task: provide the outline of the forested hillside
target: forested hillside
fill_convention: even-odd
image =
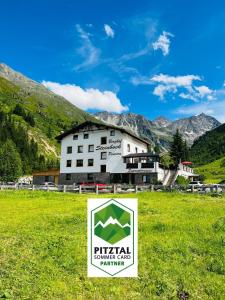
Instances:
[[[31,137],[29,137],[28,132],[29,123],[24,122],[23,118],[13,113],[6,113],[0,110],[0,181],[12,181],[16,178],[24,174],[31,174],[32,170],[37,169],[45,169],[51,167],[58,167],[58,162],[57,158],[46,157],[42,154],[40,152],[38,148],[38,143]],[[33,122],[29,118],[29,122]]]
[[[194,143],[191,149],[191,158],[195,165],[203,165],[224,157],[225,157],[225,124],[223,124],[218,127],[206,133],[197,140]]]
[[[23,174],[30,174],[33,169],[42,169],[51,166],[56,166],[59,154],[59,146],[55,140],[55,136],[59,135],[62,130],[66,130],[75,124],[94,119],[94,117],[76,107],[62,97],[56,95],[47,89],[42,85],[32,80],[13,70],[4,64],[0,64],[0,153],[4,156],[1,151],[6,145],[12,150],[18,152],[18,156],[21,161],[21,169]],[[3,151],[6,155],[8,153]]]

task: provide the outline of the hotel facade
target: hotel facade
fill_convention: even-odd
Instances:
[[[170,170],[166,170],[160,163],[159,155],[148,154],[149,142],[136,136],[132,133],[122,128],[105,124],[95,122],[87,121],[61,134],[57,139],[61,144],[61,151],[60,168],[59,183],[67,185],[77,183],[119,183],[142,184],[148,184],[161,182],[165,184],[165,180],[170,178]],[[187,174],[188,177],[192,169]]]

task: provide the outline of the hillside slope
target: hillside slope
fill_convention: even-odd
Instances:
[[[199,167],[195,169],[196,173],[204,176],[204,182],[207,183],[220,183],[225,182],[225,155],[223,158],[216,160],[210,163]]]
[[[36,125],[32,126],[20,118],[18,118],[18,122],[27,127],[28,134],[37,141],[41,151],[48,155],[56,156],[58,151],[55,138],[61,131],[70,127],[75,123],[80,123],[88,120],[92,120],[94,117],[81,110],[62,97],[56,95],[40,84],[32,80],[13,70],[5,64],[0,64],[0,109],[6,112],[12,112],[15,108],[16,105],[20,105],[25,112],[31,115]]]
[[[208,163],[212,162],[225,156],[225,124],[223,124],[218,127],[206,133],[197,140],[194,143],[191,149],[191,158],[193,162],[197,165],[204,165]]]

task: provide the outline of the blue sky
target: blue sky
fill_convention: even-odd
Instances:
[[[214,116],[225,123],[225,1],[179,1],[175,0],[139,1],[116,0],[112,1],[74,1],[64,0],[14,1],[10,0],[1,2],[0,17],[0,61],[5,63],[35,80],[40,82],[53,91],[63,96],[76,105],[90,112],[105,110],[115,112],[132,112],[142,114],[148,118],[152,119],[160,115],[173,119],[194,115],[204,112]]]

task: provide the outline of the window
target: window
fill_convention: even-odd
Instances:
[[[83,167],[83,160],[80,159],[76,161],[76,166],[79,167]]]
[[[92,173],[88,173],[87,176],[88,181],[93,181],[94,179],[94,177]]]
[[[89,138],[89,134],[85,133],[84,135],[84,139],[88,139]]]
[[[73,140],[78,140],[78,135],[73,135]]]
[[[93,166],[94,164],[94,159],[88,159],[88,166]]]
[[[76,152],[80,153],[83,153],[83,146],[78,146],[78,151]]]
[[[69,174],[66,174],[66,180],[71,180],[71,174],[67,173]]]
[[[107,137],[101,137],[101,142],[102,146],[103,144],[107,144]]]
[[[139,148],[135,147],[135,152],[138,153],[138,149]]]
[[[72,165],[72,160],[67,160],[66,165],[67,167],[71,167]]]
[[[89,145],[88,148],[88,152],[94,152],[94,145]]]
[[[110,130],[110,136],[115,136],[115,130]]]
[[[68,146],[67,149],[67,154],[71,154],[72,152],[72,146]]]
[[[105,173],[106,171],[106,165],[101,165],[101,173]]]
[[[130,144],[127,144],[127,152],[130,152]]]
[[[150,175],[143,175],[143,179],[142,177],[143,180],[143,183],[150,183]]]
[[[107,158],[107,152],[101,152],[101,160],[106,160]]]

